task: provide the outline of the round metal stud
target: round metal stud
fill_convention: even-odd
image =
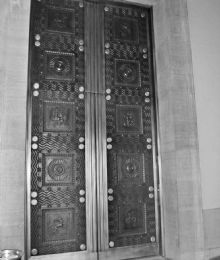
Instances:
[[[141,13],[141,17],[144,18],[145,17],[145,13]]]
[[[147,149],[149,150],[153,147],[150,145],[151,144],[147,145]]]
[[[79,89],[80,92],[84,92],[84,87],[82,86],[80,86]]]
[[[80,46],[84,45],[84,41],[82,39],[80,40],[79,41],[79,45],[82,45]]]
[[[31,201],[31,205],[36,206],[38,202],[36,201],[38,200],[34,199],[32,200]]]
[[[151,242],[155,242],[156,240],[154,236],[151,237]]]
[[[84,251],[86,249],[86,245],[85,244],[81,244],[80,246],[80,250]]]
[[[40,91],[37,90],[33,91],[33,96],[37,97],[38,95],[39,97],[39,92]]]
[[[113,189],[111,188],[108,189],[108,194],[113,194]]]
[[[83,2],[80,2],[79,5],[80,8],[83,8],[84,6]]]
[[[149,196],[150,199],[154,198],[154,194],[152,193],[150,193]]]
[[[109,247],[112,248],[114,247],[114,242],[112,241],[109,242]]]
[[[145,98],[145,102],[148,103],[150,102],[150,99],[149,98]]]
[[[35,46],[38,47],[40,46],[40,42],[39,41],[35,41]]]
[[[104,11],[107,12],[109,11],[109,7],[105,6],[107,7],[104,7]]]
[[[35,150],[39,147],[38,146],[35,142],[33,145],[32,143],[32,149]]]
[[[38,250],[36,249],[32,249],[31,252],[31,254],[35,256],[36,255],[38,254]],[[39,1],[40,0],[38,0],[38,1]]]
[[[107,101],[111,100],[111,96],[109,95],[107,95],[106,98]]]
[[[107,140],[108,143],[111,143],[112,142],[112,138],[110,137],[108,137]]]
[[[78,98],[79,96],[79,99],[84,99],[84,94],[79,94]]]
[[[110,94],[111,93],[111,89],[109,88],[107,88],[106,91],[107,94]]]
[[[83,46],[79,46],[79,51],[82,52],[84,51],[84,47]]]
[[[110,43],[106,42],[108,43],[105,43],[105,48],[108,48],[106,49],[110,48]]]
[[[150,143],[152,142],[152,139],[151,138],[147,138],[147,142]]]
[[[143,53],[143,58],[146,59],[148,58],[146,57],[148,57],[146,53],[144,55]]]
[[[143,50],[143,53],[147,53],[147,48],[143,48],[142,52]]]
[[[79,192],[80,195],[83,196],[85,195],[85,190],[81,189]]]
[[[82,143],[85,141],[84,137],[79,137],[79,142]]]
[[[85,202],[85,198],[84,197],[80,197],[79,200],[80,203],[84,203]]]
[[[114,197],[112,196],[108,196],[108,200],[111,201],[115,200],[114,199]]]
[[[32,139],[33,142],[37,142],[38,141],[38,137],[37,136],[33,136]]]
[[[36,198],[38,195],[39,194],[35,191],[33,191],[32,193],[31,191],[31,196],[32,198]]]
[[[112,145],[110,144],[108,144],[107,147],[108,150],[111,150],[112,149]]]
[[[39,41],[41,37],[40,36],[39,34],[36,34],[35,37],[36,40]]]
[[[150,192],[153,192],[154,191],[154,187],[152,186],[150,186],[149,189]]]
[[[39,82],[38,84],[37,82],[33,84],[33,88],[35,89],[39,89]]]
[[[38,163],[37,167],[40,168],[42,168],[42,163]]]
[[[145,96],[149,96],[150,94],[150,92],[148,90],[146,93],[145,91]]]
[[[82,150],[84,149],[84,144],[79,144],[79,149]]]
[[[109,55],[110,54],[110,50],[108,49],[106,49],[105,52],[106,55]]]

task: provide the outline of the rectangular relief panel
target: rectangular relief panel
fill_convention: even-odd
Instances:
[[[84,86],[84,52],[79,50],[79,41],[84,39],[84,9],[80,7],[79,1],[69,0],[70,1],[46,0],[39,1],[33,0],[32,5],[30,40],[30,58],[29,89],[32,97],[31,148],[31,211],[30,215],[31,229],[30,255],[38,255],[53,254],[86,250],[86,221],[85,198],[85,151],[84,147],[85,129],[85,112],[84,95],[79,90],[79,86]]]
[[[128,247],[137,248],[147,248],[132,256],[133,258],[159,254],[159,232],[156,195],[157,191],[157,185],[156,174],[154,164],[154,157],[156,153],[156,141],[154,138],[154,88],[152,59],[153,55],[152,50],[150,22],[151,20],[151,13],[150,9],[133,5],[109,3],[105,6],[104,13],[105,20],[104,23],[105,29],[104,33],[105,51],[105,83],[107,96],[106,97],[106,118],[107,140],[110,140],[107,146],[108,203],[109,253],[110,255],[112,246],[121,252],[120,255],[123,256],[123,250],[129,250]]]

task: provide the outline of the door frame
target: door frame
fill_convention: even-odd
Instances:
[[[154,29],[155,37],[155,60],[157,71],[156,79],[157,81],[158,103],[158,127],[161,156],[159,161],[161,185],[160,190],[162,206],[162,230],[164,245],[164,256],[176,259],[180,257],[198,259],[203,259],[204,242],[201,191],[201,179],[199,165],[198,135],[197,131],[196,120],[195,96],[194,92],[191,55],[186,0],[177,0],[172,6],[171,1],[163,0],[136,0],[127,2],[152,6],[153,10]],[[25,259],[29,259],[30,239],[30,231],[27,227],[30,214],[30,191],[29,187],[30,169],[30,155],[28,154],[30,142],[30,130],[27,122],[26,133],[26,157],[25,194],[25,234],[24,238]],[[184,130],[184,136],[189,136],[184,140],[193,139],[194,143],[189,143],[179,139],[181,132],[181,123],[190,123],[194,123],[188,130]],[[26,23],[30,23],[28,19],[30,12],[25,6],[29,6],[29,1],[25,0],[24,6]],[[182,107],[177,118],[174,106],[179,105],[175,103],[176,98]],[[29,92],[26,108],[27,112],[27,119],[30,118]],[[26,39],[28,34],[28,30],[19,33]],[[185,62],[183,63],[175,63],[178,58]],[[175,84],[179,84],[181,88],[174,89]],[[173,49],[173,55],[169,56],[168,52]],[[27,60],[28,55],[27,51],[23,57]],[[189,196],[177,196],[184,193]],[[190,222],[190,231],[186,228]],[[38,260],[39,256],[30,258]],[[10,26],[13,24],[15,20],[11,20]],[[178,118],[182,118],[184,122],[180,122]],[[16,83],[21,89],[23,87],[17,83]],[[9,57],[13,60],[13,55]],[[183,105],[187,103],[187,108]],[[21,93],[25,93],[24,89]],[[187,168],[183,166],[187,164]],[[185,175],[185,179],[181,177]]]

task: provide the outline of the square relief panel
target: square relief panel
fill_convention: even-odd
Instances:
[[[122,180],[127,180],[132,183],[141,183],[145,182],[145,178],[144,161],[144,154],[137,154],[127,153],[117,154],[117,167],[118,177],[118,181]]]
[[[146,233],[146,220],[145,222],[146,216],[145,211],[145,207],[143,204],[137,203],[135,204],[119,206],[118,208],[119,220],[119,233],[122,235],[130,235],[141,234]]]
[[[75,229],[75,209],[44,209],[42,210],[43,232],[43,242],[45,242],[60,241],[60,242],[68,240],[73,240],[75,237],[75,233],[73,232]]]
[[[44,101],[43,104],[43,131],[48,132],[74,132],[75,126],[75,108],[73,103],[65,102],[60,102]]]
[[[44,155],[43,160],[43,179],[44,185],[64,184],[68,184],[68,183],[72,184],[73,180],[74,167],[73,163],[74,161],[73,156],[69,155]]]
[[[136,87],[141,86],[140,71],[140,66],[139,61],[131,60],[129,60],[115,59],[115,69],[114,73],[115,77],[115,85],[120,85],[131,86]]]
[[[47,26],[48,30],[63,32],[74,33],[74,12],[72,11],[65,10],[53,8],[49,8],[47,11]]]
[[[46,79],[63,80],[69,80],[74,81],[75,79],[75,58],[74,54],[70,53],[63,53],[48,51],[46,52],[45,53],[45,58],[44,65],[45,77]]]
[[[138,42],[139,40],[138,25],[138,21],[134,19],[125,17],[119,17],[115,16],[113,19],[113,36],[114,40],[124,41],[131,42]]]
[[[141,133],[143,132],[142,115],[142,107],[137,105],[116,105],[116,131],[120,133]]]

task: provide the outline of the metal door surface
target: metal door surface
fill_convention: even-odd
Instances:
[[[51,0],[32,0],[30,27],[28,120],[27,163],[28,180],[27,187],[27,256],[49,255],[55,260],[62,254],[62,260],[74,259],[89,260],[102,259],[126,259],[160,254],[160,241],[158,196],[157,157],[154,90],[151,9],[141,6],[99,1]]]
[[[109,2],[104,5],[104,35],[105,57],[105,83],[106,117],[107,181],[108,204],[107,208],[108,212],[108,245],[109,249],[105,248],[105,252],[101,253],[102,259],[114,259],[115,255],[120,259],[127,259],[137,257],[159,255],[159,231],[157,195],[158,193],[158,182],[155,164],[156,150],[154,102],[153,56],[151,18],[151,9],[132,5],[120,4]]]
[[[81,251],[86,250],[86,222],[85,199],[85,128],[84,73],[85,68],[84,61],[84,7],[79,1],[37,0],[32,2],[30,38],[30,78],[29,83],[30,87],[32,119],[31,134],[31,209],[30,213],[31,229],[31,256]]]

